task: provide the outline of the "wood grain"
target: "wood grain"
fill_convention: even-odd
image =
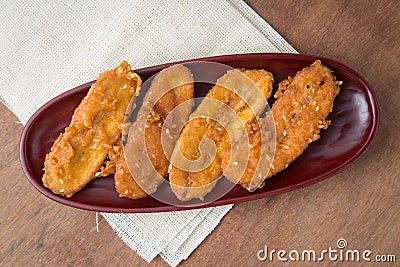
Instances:
[[[369,82],[376,92],[381,114],[380,128],[377,137],[368,152],[350,168],[327,180],[306,188],[267,199],[238,204],[233,208],[214,231],[181,266],[255,266],[276,265],[280,262],[259,262],[256,253],[267,245],[271,249],[299,250],[308,249],[322,250],[331,247],[335,248],[337,239],[345,238],[350,249],[371,249],[374,253],[396,254],[399,263],[400,211],[399,163],[400,145],[399,134],[400,94],[398,79],[400,71],[400,29],[400,1],[335,1],[331,0],[313,1],[274,1],[248,0],[248,4],[252,7],[301,53],[333,58],[353,68]],[[15,265],[97,265],[134,266],[147,264],[121,241],[104,220],[100,220],[100,232],[96,233],[95,214],[71,208],[52,202],[37,192],[23,175],[18,159],[18,140],[23,127],[15,122],[17,117],[0,104],[0,137],[1,147],[0,164],[1,176],[0,201],[2,205],[0,209],[0,266]],[[150,265],[154,266],[166,266],[158,256]],[[321,264],[325,266],[337,265],[341,263],[325,261]]]

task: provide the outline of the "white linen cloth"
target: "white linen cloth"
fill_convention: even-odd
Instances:
[[[24,125],[31,115],[42,105],[52,98],[69,89],[96,78],[98,73],[116,66],[121,60],[126,59],[134,69],[164,63],[193,58],[225,54],[259,52],[296,52],[291,46],[245,3],[239,0],[157,1],[93,1],[65,1],[38,0],[30,2],[12,1],[3,4],[0,10],[1,19],[0,34],[0,99]],[[232,205],[187,211],[150,214],[101,214],[124,242],[149,263],[158,253],[169,265],[174,266],[187,257],[218,224],[225,214],[231,209]]]

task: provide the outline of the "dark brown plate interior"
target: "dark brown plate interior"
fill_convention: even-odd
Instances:
[[[328,118],[333,122],[327,131],[322,131],[320,139],[310,145],[302,155],[298,158],[286,169],[266,181],[265,187],[252,193],[248,192],[240,186],[236,186],[226,195],[217,201],[201,207],[215,206],[252,200],[271,196],[294,190],[323,180],[337,173],[350,165],[363,154],[371,143],[376,134],[379,118],[376,100],[372,90],[362,77],[346,66],[330,59],[318,58],[333,71],[338,80],[344,81],[340,92],[335,100],[334,109]],[[70,90],[53,99],[40,108],[28,121],[22,133],[20,144],[20,160],[25,174],[34,187],[46,196],[55,201],[74,207],[89,210],[105,212],[155,212],[181,210],[186,208],[167,205],[150,197],[134,200],[118,197],[113,184],[113,176],[93,180],[83,189],[72,197],[68,198],[56,195],[43,186],[41,179],[43,174],[44,158],[49,151],[54,141],[69,123],[73,112],[94,82],[92,81]],[[276,85],[288,76],[293,76],[299,70],[311,64],[318,57],[293,54],[244,54],[242,55],[229,55],[185,61],[182,63],[200,60],[218,62],[237,68],[263,68],[274,73]],[[137,70],[136,71],[144,81],[162,69],[176,63],[171,63]],[[196,92],[201,95],[205,92]]]

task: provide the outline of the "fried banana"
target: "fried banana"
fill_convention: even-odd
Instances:
[[[116,172],[114,175],[114,182],[116,190],[119,194],[120,197],[125,197],[135,199],[143,198],[147,196],[147,194],[137,183],[132,176],[125,160],[124,153],[121,153],[116,163]]]
[[[241,185],[249,191],[253,191],[258,188],[263,186],[265,178],[269,171],[269,167],[273,159],[275,151],[275,130],[271,116],[269,114],[263,118],[254,118],[247,123],[245,127],[246,131],[242,134],[237,142],[233,144],[232,150],[226,150],[221,163],[224,174],[225,177],[232,182]],[[247,148],[242,146],[246,139],[248,139],[248,152],[244,150]],[[232,151],[236,152],[232,156]],[[241,172],[242,168],[246,168]],[[231,161],[233,164],[229,165]]]
[[[121,139],[117,141],[116,145],[114,145],[112,149],[110,149],[108,153],[105,161],[102,165],[100,169],[95,175],[97,177],[105,177],[112,174],[115,174],[116,168],[117,163],[121,154],[122,148],[123,150],[122,143],[122,139]]]
[[[310,143],[320,138],[320,129],[326,129],[330,123],[326,118],[332,110],[334,100],[340,89],[339,84],[328,68],[322,65],[321,61],[317,60],[310,66],[305,68],[297,73],[294,77],[290,77],[279,84],[278,90],[274,96],[277,100],[273,105],[271,111],[275,125],[276,135],[276,144],[275,155],[269,169],[265,179],[270,177],[288,167],[291,162],[301,155]],[[251,149],[258,157],[257,151],[259,150],[260,136],[260,131],[249,132]],[[254,190],[254,187],[249,187],[249,182],[253,179],[258,179],[252,175],[254,168],[250,166],[246,171],[247,175],[243,176],[239,183],[249,190]],[[260,124],[264,125],[272,122],[271,118],[267,116],[265,119],[260,119]],[[259,187],[263,187],[264,183],[260,183]],[[268,164],[263,161],[262,164]]]
[[[267,178],[288,167],[291,162],[301,155],[310,143],[319,139],[321,130],[328,128],[330,121],[326,119],[333,108],[334,99],[339,92],[341,82],[337,82],[330,69],[322,65],[321,60],[316,60],[311,66],[307,67],[300,71],[292,78],[290,77],[279,84],[278,90],[274,96],[277,99],[271,110],[273,115],[276,129],[276,150],[274,160]]]
[[[162,130],[167,116],[169,116],[172,128],[176,129],[178,124],[185,124],[193,106],[194,88],[193,77],[189,69],[182,65],[177,64],[163,70],[154,78],[149,89],[146,94],[143,105],[139,111],[135,123],[130,126],[127,143],[124,148],[125,156],[121,156],[117,164],[115,176],[115,186],[120,196],[135,199],[144,197],[148,194],[155,192],[157,188],[164,180],[168,175],[169,160],[168,159],[172,152],[174,145],[173,141],[162,143]],[[186,103],[181,105],[178,112],[171,113],[173,109],[184,102]],[[152,164],[145,164],[147,156],[150,160]],[[168,132],[174,130],[166,128]],[[134,178],[131,174],[136,174]],[[131,172],[128,171],[128,165]],[[162,97],[157,99],[154,97]]]
[[[216,84],[208,93],[206,97],[191,115],[190,120],[182,130],[171,158],[173,164],[169,176],[171,187],[177,198],[183,201],[187,201],[196,198],[202,200],[211,191],[222,174],[221,162],[226,151],[231,149],[231,141],[235,139],[236,131],[242,123],[244,125],[262,112],[272,91],[273,75],[265,70],[230,70],[225,75],[218,79]],[[202,146],[208,138],[214,143],[214,153],[211,157]],[[235,114],[238,119],[226,114],[229,110]],[[230,108],[225,110],[221,107],[228,107]],[[223,103],[223,106],[218,103]]]
[[[96,174],[101,167],[109,153],[121,138],[121,126],[126,109],[131,99],[138,91],[141,85],[141,80],[139,76],[132,71],[130,65],[124,60],[117,68],[102,73],[90,89],[88,93],[74,112],[70,125],[65,130],[57,139],[53,145],[50,152],[46,156],[44,166],[44,174],[42,179],[44,186],[48,188],[55,193],[69,197],[81,189],[92,180],[97,177]]]

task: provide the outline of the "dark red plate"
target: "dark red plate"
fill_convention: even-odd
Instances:
[[[204,58],[155,66],[136,70],[144,81],[162,69],[173,64],[196,61],[209,61],[221,63],[237,68],[263,68],[273,73],[276,81],[275,86],[289,75],[293,76],[299,70],[309,65],[316,59],[321,59],[322,63],[331,69],[338,80],[344,81],[340,92],[335,100],[333,112],[328,117],[332,122],[329,128],[321,133],[321,138],[310,145],[302,155],[298,158],[286,169],[266,181],[266,186],[252,193],[248,192],[240,186],[236,186],[227,194],[219,200],[200,207],[215,206],[259,199],[287,192],[316,183],[330,177],[349,166],[365,152],[376,135],[379,120],[377,103],[373,91],[362,77],[348,67],[334,60],[295,54],[284,54],[264,53],[256,54],[230,55]],[[28,121],[22,133],[20,144],[20,161],[25,174],[34,187],[47,197],[58,202],[74,207],[88,210],[106,212],[155,212],[181,210],[187,208],[171,206],[158,201],[150,197],[134,200],[119,197],[114,188],[112,176],[96,179],[71,198],[67,198],[54,194],[43,186],[41,179],[43,174],[44,158],[49,151],[54,141],[69,123],[74,110],[80,104],[94,80],[70,90],[53,99],[40,108]]]

